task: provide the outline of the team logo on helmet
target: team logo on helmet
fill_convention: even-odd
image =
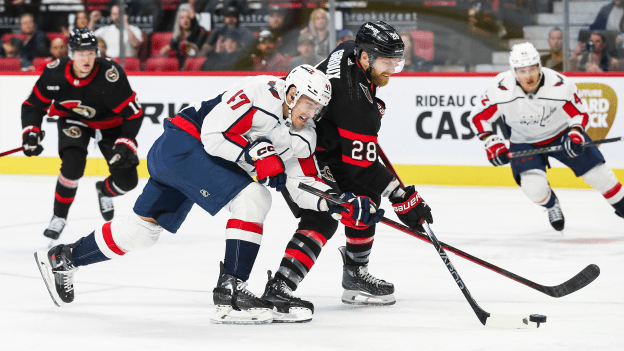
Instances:
[[[68,136],[72,138],[80,138],[82,134],[82,132],[80,128],[76,126],[72,126],[67,129],[63,129],[63,132]]]
[[[116,67],[114,66],[107,70],[105,74],[106,79],[110,82],[114,82],[118,80],[119,78],[119,73]]]
[[[57,67],[59,65],[60,61],[60,59],[56,59],[56,60],[49,62],[46,66],[51,69]]]
[[[368,100],[369,100],[369,102],[373,103],[373,99],[371,94],[369,90],[366,86],[361,83],[359,83],[359,84]]]
[[[281,99],[277,90],[275,86],[276,86],[276,81],[270,81],[269,83],[268,81],[269,89],[269,90],[274,97],[279,100],[281,100]]]

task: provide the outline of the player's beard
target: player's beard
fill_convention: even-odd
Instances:
[[[375,85],[379,87],[383,87],[387,85],[389,82],[389,76],[387,77],[382,74],[390,74],[392,73],[384,72],[380,72],[372,68],[371,73],[371,80]]]

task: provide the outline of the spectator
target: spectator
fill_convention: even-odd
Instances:
[[[11,37],[8,42],[3,42],[0,48],[0,57],[13,58],[20,58],[21,54],[21,49],[23,44],[21,40],[16,37]]]
[[[22,67],[24,68],[32,65],[32,62],[35,57],[44,57],[48,55],[50,45],[50,41],[46,34],[36,28],[33,15],[26,13],[20,17],[20,22],[21,30],[25,37],[21,51]]]
[[[201,70],[204,71],[230,71],[243,69],[245,68],[239,66],[239,62],[246,52],[239,46],[239,33],[233,29],[224,33],[221,38],[217,43],[215,50],[209,54],[206,60],[202,65]]]
[[[278,51],[281,55],[293,56],[297,55],[298,37],[298,31],[290,30],[286,22],[285,10],[278,7],[271,7],[268,13],[268,27],[265,29],[270,31],[277,39]]]
[[[120,48],[119,41],[120,31],[119,33],[120,17],[118,5],[112,5],[110,13],[110,17],[113,23],[112,25],[99,28],[95,33],[96,36],[102,38],[106,42],[108,50],[107,52],[110,57],[117,58],[120,56]],[[138,27],[129,25],[127,14],[124,17],[124,25],[125,31],[124,35],[125,55],[127,57],[137,57],[137,51],[143,40],[141,31]]]
[[[302,35],[299,39],[297,49],[300,55],[293,58],[288,66],[289,71],[300,65],[307,64],[313,66],[315,66],[326,58],[315,54],[314,50],[315,48],[314,42],[312,37],[308,35]]]
[[[239,17],[240,13],[238,8],[234,6],[228,6],[222,10],[223,20],[223,26],[212,31],[200,51],[200,56],[206,56],[215,49],[218,40],[227,30],[233,30],[237,32],[240,39],[239,44],[243,50],[250,48],[255,40],[253,33],[248,29],[240,25]]]
[[[301,31],[301,34],[307,34],[313,36],[315,44],[315,54],[326,57],[330,54],[329,39],[329,18],[327,13],[323,8],[318,8],[313,10],[310,16],[309,25]]]
[[[95,32],[95,26],[96,22],[102,18],[101,12],[96,10],[94,11],[92,11],[89,16],[89,20],[87,26],[88,29]]]
[[[68,28],[64,26],[61,26],[61,31],[63,32],[64,36],[68,38],[70,35],[70,30],[74,29],[75,28],[87,28],[89,24],[89,19],[86,12],[84,11],[78,11],[75,16],[73,27]]]
[[[563,71],[563,55],[562,51],[563,45],[563,34],[560,28],[554,28],[549,32],[548,43],[551,52],[547,55],[541,55],[541,62],[542,66],[552,69],[556,71]]]
[[[276,38],[268,29],[260,32],[257,44],[254,53],[251,55],[251,59],[254,71],[287,71],[289,60],[277,52]]]
[[[98,48],[100,52],[100,57],[104,58],[108,58],[107,53],[107,46],[105,40],[97,36]]]
[[[196,18],[193,7],[187,10],[183,10],[179,12],[174,31],[174,35],[169,44],[164,46],[161,50],[161,56],[168,56],[171,49],[180,63],[181,67],[187,57],[196,57],[199,53],[199,46],[205,42],[207,37],[207,33],[205,29],[200,26]]]
[[[406,31],[399,33],[404,44],[404,51],[405,61],[404,66],[402,72],[429,71],[432,67],[432,63],[428,62],[423,58],[416,54],[413,45],[413,39],[410,32]]]
[[[624,30],[621,26],[624,13],[624,0],[615,0],[610,4],[606,5],[601,8],[598,14],[595,19],[594,23],[590,25],[589,30],[609,30],[621,32],[624,32]]]
[[[337,37],[337,45],[349,40],[355,40],[355,36],[354,35],[350,30],[344,30],[340,31]]]
[[[578,71],[593,72],[618,71],[619,67],[618,61],[607,53],[607,43],[604,35],[598,32],[593,32],[590,37],[590,41],[587,44],[587,49],[576,60],[576,66]]]
[[[59,38],[55,38],[55,39],[51,41],[50,50],[50,56],[45,59],[38,67],[32,67],[26,70],[35,70],[39,72],[42,72],[47,64],[55,60],[60,59],[67,57],[67,46],[65,43],[64,39]]]

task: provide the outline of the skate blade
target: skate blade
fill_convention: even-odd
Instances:
[[[41,274],[48,291],[54,303],[59,307],[65,304],[61,299],[56,290],[56,286],[54,280],[52,271],[47,258],[47,252],[40,251],[42,252],[36,252],[34,255],[36,261]]]
[[[273,314],[271,310],[259,308],[239,311],[233,310],[231,306],[216,306],[216,311],[210,318],[210,322],[214,324],[267,324],[273,322]]]
[[[361,291],[353,290],[344,290],[342,297],[342,302],[346,304],[358,305],[381,306],[392,305],[396,303],[396,299],[394,298],[393,294],[383,295],[372,295]]]
[[[288,313],[283,313],[273,309],[273,323],[304,323],[312,321],[312,312],[309,308],[295,307],[290,307]]]

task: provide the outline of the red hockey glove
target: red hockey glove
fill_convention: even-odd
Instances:
[[[24,128],[22,136],[23,140],[24,154],[29,157],[33,156],[37,156],[41,154],[44,148],[42,147],[41,142],[44,138],[45,132],[34,126],[29,126]]]
[[[134,168],[139,164],[139,160],[137,154],[137,147],[136,143],[132,140],[128,138],[118,138],[115,142],[112,150],[113,152],[113,157],[109,161],[109,167],[112,169],[121,169]]]
[[[576,128],[572,128],[567,134],[564,138],[563,143],[564,149],[568,158],[574,158],[580,155],[584,150],[584,146],[581,145],[585,140],[583,133]]]
[[[258,182],[267,185],[280,191],[285,187],[286,181],[285,167],[283,162],[276,152],[271,142],[266,139],[260,139],[248,144],[244,151],[245,161],[256,168]]]
[[[489,160],[494,166],[501,166],[510,162],[510,159],[508,155],[509,151],[502,138],[494,134],[493,134],[484,139],[486,152]]]
[[[352,193],[348,192],[341,195],[340,198],[348,202],[346,205],[333,205],[329,207],[328,213],[334,218],[346,226],[361,230],[377,223],[381,220],[384,214],[384,209],[378,209],[375,203],[370,198],[362,196],[356,196]]]
[[[390,197],[393,208],[400,220],[406,225],[412,229],[423,231],[421,225],[423,220],[425,220],[429,223],[433,223],[433,217],[432,219],[431,209],[427,204],[420,196],[415,189],[413,185],[411,185],[403,189],[404,193],[402,196]]]

